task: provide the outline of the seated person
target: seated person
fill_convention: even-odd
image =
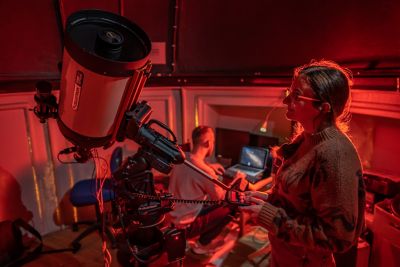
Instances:
[[[195,247],[191,249],[194,253],[201,254],[212,253],[211,243],[231,220],[231,216],[236,212],[236,208],[228,205],[211,205],[180,203],[176,203],[174,210],[170,212],[170,218],[177,228],[182,228],[186,229],[186,236],[189,238],[199,236]],[[183,199],[202,200],[221,200],[225,198],[226,191],[221,188],[194,170],[183,164],[175,165],[171,173],[168,191],[173,194],[175,198]],[[193,130],[192,135],[193,148],[191,152],[186,154],[187,159],[215,179],[224,172],[224,168],[218,163],[211,164],[205,161],[212,153],[214,148],[215,138],[212,128],[205,126],[199,126]],[[241,172],[236,175],[245,177]]]

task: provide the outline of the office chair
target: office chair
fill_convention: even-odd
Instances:
[[[96,220],[77,237],[70,243],[76,253],[81,247],[80,240],[81,240],[96,230],[100,233],[102,231],[103,219],[101,215],[98,201],[96,195],[96,188],[100,186],[98,179],[88,179],[77,182],[72,188],[70,194],[70,200],[73,206],[78,207],[88,206],[93,205],[95,206]],[[110,169],[111,173],[114,173],[122,163],[122,147],[116,147],[112,153],[110,161]],[[110,179],[106,179],[103,186],[102,191],[103,197],[103,201],[106,202],[113,200],[115,196],[112,186],[112,183]],[[116,241],[109,227],[107,225],[105,228],[105,233],[108,239],[110,240],[112,249],[116,247]]]

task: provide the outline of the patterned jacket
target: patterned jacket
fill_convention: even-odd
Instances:
[[[365,191],[362,175],[362,167],[356,149],[347,136],[335,127],[330,127],[314,135],[303,133],[291,143],[283,145],[278,151],[278,155],[282,155],[282,163],[275,177],[275,184],[267,203],[264,204],[258,217],[259,223],[268,230],[272,249],[272,266],[334,266],[333,252],[342,252],[348,249],[357,242],[359,236],[364,227]]]

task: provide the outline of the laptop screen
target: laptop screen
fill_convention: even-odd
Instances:
[[[268,156],[269,150],[264,148],[256,147],[244,146],[242,149],[240,159],[240,164],[243,165],[251,167],[260,169],[264,169],[266,164],[266,161]]]

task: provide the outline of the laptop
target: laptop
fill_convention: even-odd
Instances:
[[[269,149],[258,147],[248,146],[244,146],[241,151],[240,157],[239,159],[239,163],[230,167],[226,171],[229,173],[235,173],[239,171],[246,174],[246,178],[249,182],[254,183],[264,178],[265,174],[264,173],[268,168],[270,161],[272,162],[270,156]]]

